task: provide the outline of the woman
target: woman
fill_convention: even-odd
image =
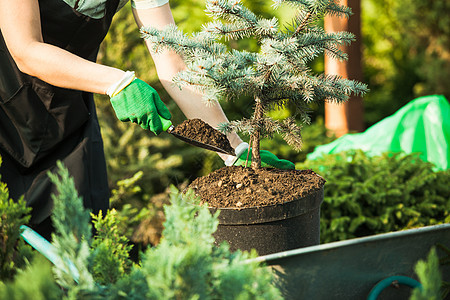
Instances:
[[[158,115],[170,120],[170,114],[154,89],[144,82],[135,78],[134,73],[95,63],[99,46],[106,34],[115,14],[128,0],[15,0],[13,6],[10,0],[0,0],[0,155],[3,160],[0,170],[1,180],[7,184],[12,198],[17,200],[22,194],[32,209],[31,225],[47,238],[52,230],[50,218],[52,207],[51,194],[56,191],[46,174],[55,168],[56,161],[61,160],[74,178],[77,190],[84,200],[84,205],[95,213],[108,208],[108,189],[104,153],[92,93],[106,94],[111,97],[111,102],[118,118],[123,121],[131,121],[158,134],[163,130]],[[219,105],[207,106],[203,104],[201,94],[187,87],[181,90],[171,85],[172,76],[184,68],[181,58],[172,51],[152,55],[161,82],[187,118],[199,118],[213,126],[228,121]],[[167,0],[133,0],[132,7],[137,26],[150,26],[161,28],[174,22]],[[293,164],[270,156],[265,163],[276,167],[292,168]],[[229,139],[232,147],[247,148],[237,134],[230,134]],[[223,159],[228,161],[227,165],[234,163],[236,158],[220,154]],[[245,155],[241,151],[237,157]]]

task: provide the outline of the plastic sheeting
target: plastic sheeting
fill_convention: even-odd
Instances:
[[[313,152],[307,155],[307,159],[313,160],[320,157],[324,154],[331,154],[353,149],[359,149],[364,151],[367,155],[372,156],[379,155],[385,152],[403,152],[407,154],[414,153],[420,153],[420,158],[434,164],[438,170],[445,170],[449,169],[450,156],[450,104],[444,96],[438,95],[419,97],[413,100],[392,115],[382,120],[369,128],[364,133],[347,134],[330,143],[325,145],[317,146]]]

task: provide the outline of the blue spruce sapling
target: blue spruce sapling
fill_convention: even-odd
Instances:
[[[222,99],[232,100],[243,94],[251,95],[254,101],[254,111],[251,118],[222,124],[219,129],[225,133],[231,131],[244,132],[250,135],[250,145],[252,149],[252,168],[261,167],[260,152],[260,139],[277,133],[282,134],[285,141],[295,149],[299,150],[302,143],[300,127],[295,123],[295,117],[299,116],[304,123],[309,123],[308,108],[312,102],[323,100],[338,102],[346,101],[351,94],[361,95],[368,91],[366,85],[353,80],[348,80],[335,75],[313,74],[308,64],[322,53],[339,60],[347,60],[347,55],[340,50],[339,46],[348,44],[355,39],[353,34],[346,32],[327,33],[317,23],[325,14],[348,18],[351,14],[350,8],[337,4],[335,0],[274,0],[273,8],[276,8],[285,3],[293,7],[296,12],[292,22],[281,28],[277,18],[268,19],[257,16],[243,5],[240,0],[206,0],[206,10],[215,20],[203,26],[201,31],[190,36],[185,34],[172,25],[160,30],[153,28],[141,28],[142,37],[152,42],[156,52],[166,49],[174,50],[185,59],[187,69],[175,75],[174,82],[180,86],[189,85],[196,87],[203,93],[205,102],[212,103]],[[252,38],[259,40],[260,52],[250,52],[227,48],[220,40],[236,40]],[[267,117],[266,113],[271,109],[288,105],[295,107],[294,115],[281,121]]]

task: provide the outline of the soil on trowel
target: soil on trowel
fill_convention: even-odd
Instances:
[[[215,129],[208,124],[203,121],[199,119],[189,119],[176,126],[173,132],[183,136],[197,141],[206,144],[211,145],[224,150],[229,153],[234,153],[234,150],[231,145],[226,135]]]
[[[207,202],[210,207],[225,208],[242,208],[273,205],[288,202],[305,196],[322,188],[325,183],[324,179],[311,170],[285,170],[265,168],[255,169],[239,166],[223,167],[205,176],[196,179],[187,187],[194,189],[195,193],[201,198],[202,203]]]

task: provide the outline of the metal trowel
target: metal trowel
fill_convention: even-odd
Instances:
[[[235,154],[234,152],[230,152],[215,146],[207,144],[201,142],[184,136],[174,132],[175,127],[170,120],[165,119],[160,116],[160,120],[161,120],[163,126],[163,130],[175,137],[183,141],[184,142],[194,146],[209,150],[234,156]]]

